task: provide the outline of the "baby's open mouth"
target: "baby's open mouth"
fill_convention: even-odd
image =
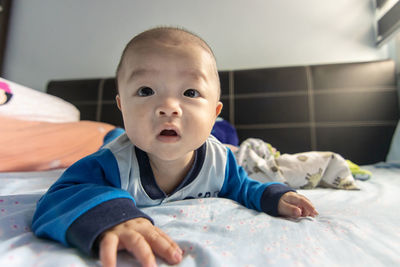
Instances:
[[[175,130],[162,130],[160,134],[162,136],[177,136],[177,134]]]

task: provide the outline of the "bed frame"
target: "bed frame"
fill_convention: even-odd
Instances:
[[[384,161],[399,117],[399,98],[396,85],[395,64],[390,60],[383,61],[272,68],[226,71],[219,72],[222,92],[221,100],[224,106],[221,116],[232,123],[236,128],[241,142],[250,137],[260,138],[271,144],[283,153],[292,153],[315,150],[322,151],[334,151],[359,164],[369,164]],[[123,127],[123,121],[115,102],[115,78],[99,78],[97,79],[53,80],[47,84],[47,93],[60,97],[76,105],[81,113],[81,119],[106,122]]]

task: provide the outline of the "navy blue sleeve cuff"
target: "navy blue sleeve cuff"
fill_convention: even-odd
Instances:
[[[97,256],[98,252],[98,248],[95,244],[98,236],[108,229],[116,225],[128,220],[141,217],[149,219],[154,224],[153,220],[147,215],[137,208],[131,199],[125,198],[119,198],[104,202],[86,212],[74,221],[68,229],[66,234],[68,243],[85,253],[92,256]]]
[[[272,184],[268,186],[267,186],[262,195],[261,200],[261,207],[262,211],[270,215],[274,216],[278,216],[278,205],[279,201],[283,194],[287,193],[288,192],[296,192],[296,191],[289,187],[283,184]]]

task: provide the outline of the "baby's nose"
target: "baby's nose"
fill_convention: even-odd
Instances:
[[[181,116],[182,112],[178,101],[172,99],[168,99],[164,101],[163,102],[157,109],[156,112],[158,116]]]

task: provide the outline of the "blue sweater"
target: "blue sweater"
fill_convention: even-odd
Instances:
[[[144,217],[153,222],[149,216],[142,212],[141,208],[147,207],[184,199],[208,197],[219,197],[232,199],[249,208],[265,212],[274,216],[278,215],[277,208],[280,197],[285,193],[293,190],[282,184],[276,183],[263,184],[248,177],[244,170],[238,165],[232,152],[212,136],[195,152],[194,164],[180,185],[169,195],[165,194],[157,185],[146,153],[133,145],[125,133],[96,152],[80,160],[67,169],[59,179],[38,202],[36,211],[33,218],[32,229],[37,236],[56,240],[67,246],[74,246],[88,254],[96,253],[95,240],[102,232],[116,225],[133,218]]]

